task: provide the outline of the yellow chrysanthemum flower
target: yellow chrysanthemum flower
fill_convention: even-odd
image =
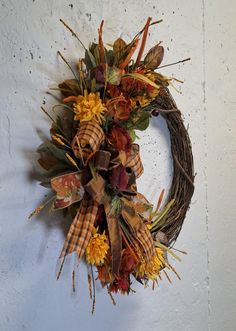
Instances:
[[[86,249],[86,259],[88,263],[94,265],[98,266],[103,264],[107,253],[109,248],[108,241],[106,236],[105,233],[101,234],[98,233],[96,228],[94,231],[92,238],[90,240],[88,245]]]
[[[103,115],[106,110],[106,108],[102,102],[101,98],[100,100],[100,95],[97,91],[97,93],[90,93],[88,94],[85,90],[85,92],[84,96],[80,95],[76,97],[76,100],[73,106],[75,115],[75,120],[84,121],[89,121],[93,119],[97,121],[100,124],[103,118]]]
[[[152,257],[151,261],[147,262],[143,261],[137,268],[136,275],[141,278],[147,278],[151,280],[155,280],[158,276],[162,268],[163,269],[165,267],[165,263],[164,254],[161,248],[156,248],[156,254]]]

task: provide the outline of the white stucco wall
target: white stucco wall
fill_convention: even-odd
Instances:
[[[142,1],[100,0],[0,0],[0,101],[0,135],[1,139],[0,162],[0,331],[40,331],[63,330],[142,331],[156,330],[171,331],[232,331],[236,329],[236,308],[235,289],[236,267],[235,193],[236,179],[235,173],[236,149],[235,133],[236,125],[235,73],[236,39],[236,5],[235,1],[205,0]],[[56,282],[57,259],[64,240],[62,226],[65,222],[60,214],[44,215],[36,220],[27,221],[27,217],[47,192],[30,177],[36,166],[36,147],[40,144],[42,136],[48,134],[49,122],[39,110],[44,97],[49,110],[53,100],[45,94],[48,87],[71,75],[56,55],[57,50],[61,50],[67,59],[75,60],[83,54],[81,48],[59,22],[61,17],[77,30],[84,43],[97,37],[97,29],[101,20],[105,18],[104,39],[110,43],[119,35],[128,41],[143,25],[147,16],[164,19],[163,23],[152,29],[149,46],[161,39],[166,49],[165,64],[191,56],[192,61],[183,65],[163,69],[163,74],[172,75],[185,81],[181,87],[182,95],[172,91],[185,119],[192,141],[196,173],[196,188],[191,207],[176,247],[189,252],[175,266],[182,278],[180,282],[173,276],[173,286],[163,279],[157,291],[134,286],[138,293],[126,297],[116,296],[117,306],[113,307],[107,294],[98,285],[95,316],[91,316],[86,273],[86,268],[81,265],[76,275],[77,289],[74,295],[71,290],[71,273],[74,263],[73,256],[67,259],[61,279]],[[168,135],[165,123],[159,119],[154,120],[149,130],[141,135],[141,148],[145,172],[139,182],[139,190],[155,203],[161,189],[170,183],[171,167]]]

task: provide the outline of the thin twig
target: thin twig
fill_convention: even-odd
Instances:
[[[57,277],[57,281],[59,279],[64,265],[65,259],[66,256],[64,256],[61,264],[60,267]]]
[[[60,21],[72,34],[72,36],[74,36],[79,42],[86,51],[86,47],[85,46],[74,31],[73,31],[72,27],[71,29],[67,23],[65,23],[61,18]]]
[[[114,298],[109,288],[107,286],[107,290],[110,297],[114,306],[116,306],[116,303]]]
[[[72,275],[72,287],[74,293],[75,291],[75,270],[73,270]]]
[[[176,62],[164,65],[161,66],[156,69],[161,69],[162,68],[171,66],[186,62],[186,61],[190,61],[192,59],[190,58],[186,58],[186,59]]]
[[[89,291],[90,299],[92,299],[92,280],[91,275],[88,270],[88,279]]]
[[[91,264],[91,273],[92,277],[93,291],[93,299],[92,310],[92,314],[94,313],[95,309],[96,298],[96,294],[95,281],[93,273],[93,268]]]
[[[177,157],[175,156],[177,155],[173,155],[174,160],[182,173],[193,187],[194,187],[194,186],[193,182],[184,169],[180,163]]]
[[[75,79],[76,79],[79,84],[78,76],[77,78],[77,76],[72,68],[68,62],[65,58],[60,51],[57,52],[58,54],[66,64],[69,68],[73,74]]]
[[[150,22],[150,26],[152,26],[160,23],[163,22],[163,19],[161,19],[156,21],[155,21],[151,23]],[[138,38],[143,32],[145,28],[145,26],[142,30],[137,33],[133,39],[134,40]]]

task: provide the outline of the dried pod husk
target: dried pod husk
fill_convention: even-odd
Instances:
[[[155,240],[167,246],[169,246],[169,242],[167,237],[165,233],[161,231],[159,231],[155,234],[154,238]]]
[[[158,44],[151,48],[147,54],[144,59],[144,65],[149,69],[154,70],[158,68],[158,67],[161,63],[163,59],[164,55],[164,48]]]

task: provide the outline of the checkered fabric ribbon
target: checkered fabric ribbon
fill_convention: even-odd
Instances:
[[[97,214],[99,204],[103,204],[105,196],[104,187],[104,180],[99,174],[96,179],[92,178],[88,183],[81,185],[81,176],[76,172],[52,179],[52,186],[57,194],[56,201],[59,208],[66,207],[76,201],[81,200],[80,206],[67,234],[60,256],[62,258],[71,253],[76,252],[79,259],[83,257],[87,246],[92,235],[93,227]],[[104,132],[98,124],[89,122],[83,122],[73,140],[72,147],[74,152],[77,157],[82,157],[87,159],[91,153],[95,155],[96,166],[99,166],[102,159],[102,169],[108,169],[110,158],[110,153],[106,151],[107,161],[105,166],[104,161],[104,151],[99,151],[100,146],[105,138]],[[137,212],[135,202],[131,198],[123,197],[122,202],[121,215],[130,229],[134,240],[139,248],[145,260],[149,261],[155,253],[155,249],[152,237],[146,225],[143,220],[142,215]],[[117,221],[117,227],[109,228],[110,241],[113,237],[113,258],[112,263],[114,273],[118,274],[122,249],[121,246],[121,237],[119,231],[119,225]],[[133,174],[137,178],[142,174],[143,168],[139,153],[139,146],[133,143],[130,155],[125,166],[132,169]],[[109,214],[110,204],[108,204],[106,209],[107,219]],[[102,156],[100,162],[97,154],[98,150]]]
[[[68,254],[76,251],[78,258],[82,258],[91,237],[94,223],[97,215],[98,207],[98,203],[91,199],[83,199],[81,203],[80,207],[74,220],[70,228],[66,238],[64,244],[60,257],[64,257]]]
[[[127,224],[131,230],[131,232],[139,244],[140,247],[144,257],[146,261],[150,261],[150,260],[153,256],[155,253],[155,248],[153,240],[151,234],[146,225],[135,209],[135,206],[132,201],[129,200],[125,198],[122,198],[122,205],[121,214]]]
[[[91,153],[92,152],[94,152],[98,150],[102,142],[104,141],[105,137],[104,133],[102,129],[98,124],[91,122],[81,122],[80,127],[78,132],[75,136],[72,142],[72,148],[74,153],[76,157],[81,158],[81,152],[83,156],[86,160]]]
[[[139,145],[135,144],[133,144],[132,147],[131,154],[127,161],[126,166],[132,169],[134,173],[136,178],[140,177],[143,172],[143,167],[140,156],[139,151]]]
[[[145,254],[145,257],[147,261],[150,261],[156,252],[155,253],[155,248],[151,234],[146,225],[144,225],[141,230],[136,233],[136,237],[140,244]]]

